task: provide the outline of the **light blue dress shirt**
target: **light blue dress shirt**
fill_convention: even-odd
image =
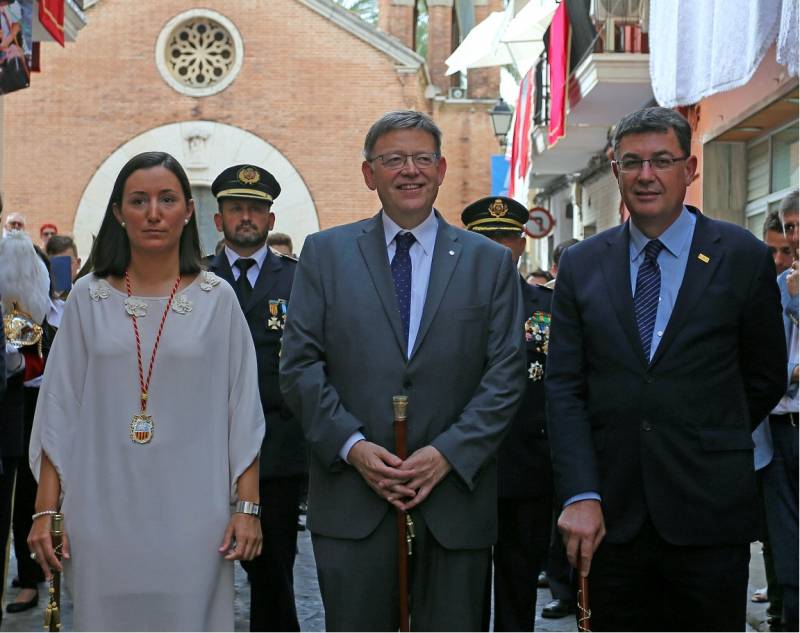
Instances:
[[[697,218],[684,206],[680,215],[658,238],[664,246],[656,259],[661,272],[661,286],[650,355],[651,360],[663,336],[672,313],[683,280]],[[650,239],[639,230],[631,219],[629,223],[630,239],[629,243],[631,292],[633,297],[635,291],[637,274],[640,266],[644,260],[644,249]],[[565,501],[564,507],[578,501],[590,499],[601,500],[600,494],[594,492],[586,492],[571,497]]]
[[[395,239],[398,233],[409,232],[413,234],[416,240],[409,250],[412,268],[411,293],[409,326],[409,333],[407,347],[407,358],[410,358],[419,329],[428,287],[432,260],[438,227],[438,221],[432,209],[430,215],[416,227],[408,231],[395,223],[385,212],[381,213],[388,259],[390,265],[396,250],[396,244]],[[362,433],[357,431],[348,438],[339,453],[342,460],[347,461],[346,457],[354,444],[362,439],[366,439]]]
[[[696,217],[684,207],[680,215],[658,238],[664,246],[656,259],[661,271],[661,287],[650,353],[651,360],[665,331],[674,307],[683,279],[696,223]],[[650,239],[641,232],[631,220],[629,224],[630,236],[629,248],[631,261],[630,266],[631,294],[635,294],[636,280],[639,268],[644,260],[644,249]]]
[[[262,267],[267,256],[267,246],[265,245],[248,257],[254,260],[255,264],[250,266],[247,273],[250,286],[254,288]],[[234,278],[237,282],[241,274],[241,270],[234,265],[237,260],[243,257],[231,249],[226,245],[224,249],[227,258]]]

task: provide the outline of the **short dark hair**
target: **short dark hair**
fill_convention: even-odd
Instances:
[[[268,246],[277,245],[283,245],[288,246],[289,250],[293,252],[293,246],[292,241],[290,236],[284,233],[276,232],[272,232],[268,235],[267,242]]]
[[[80,275],[93,271],[99,277],[105,277],[109,275],[122,276],[130,263],[130,244],[126,232],[115,216],[113,210],[115,205],[121,206],[124,187],[129,177],[138,170],[163,166],[175,175],[180,184],[187,204],[192,198],[191,187],[186,173],[175,158],[164,152],[145,152],[132,157],[122,168],[114,184],[99,231],[95,239],[88,259]],[[179,247],[179,266],[181,274],[195,274],[201,271],[202,255],[197,227],[196,214],[192,214],[181,235]]]
[[[554,249],[552,255],[552,261],[555,266],[558,266],[559,261],[564,251],[569,247],[579,242],[579,240],[575,238],[571,238],[558,244]]]
[[[71,249],[77,259],[78,253],[77,248],[73,239],[69,236],[56,234],[49,239],[45,248],[46,254],[50,257],[57,255]]]
[[[783,234],[783,225],[779,216],[779,212],[775,211],[769,211],[766,216],[763,224],[762,237],[765,239],[768,232],[771,231]]]
[[[675,133],[681,149],[685,156],[691,155],[691,127],[686,119],[679,113],[671,109],[657,106],[642,109],[623,117],[616,126],[613,143],[615,158],[618,151],[621,139],[625,136],[632,134],[640,134],[654,132],[667,133],[671,128]]]
[[[798,190],[796,189],[782,199],[779,209],[779,217],[782,218],[785,213],[790,212],[798,213],[799,203],[798,205],[799,197]]]
[[[442,132],[430,116],[424,113],[411,110],[387,112],[373,124],[366,135],[363,150],[363,155],[366,160],[370,160],[375,144],[380,137],[394,130],[401,129],[410,129],[417,128],[429,133],[433,136],[435,143],[435,150],[437,154],[441,154],[441,144]]]

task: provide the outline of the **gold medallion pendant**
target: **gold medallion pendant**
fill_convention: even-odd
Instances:
[[[133,442],[139,444],[146,444],[150,442],[153,436],[154,430],[154,425],[153,418],[145,413],[141,413],[133,416],[130,427],[131,428],[130,437]]]

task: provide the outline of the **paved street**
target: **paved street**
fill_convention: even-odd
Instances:
[[[324,613],[319,594],[309,532],[301,532],[298,541],[298,556],[295,567],[296,595],[301,631],[324,631]],[[764,586],[763,560],[760,550],[760,544],[754,544],[751,548],[750,583],[748,589],[748,631],[766,631],[766,605],[749,602],[749,598],[755,589]],[[4,614],[0,631],[41,631],[43,603],[46,591],[43,585],[40,589],[41,600],[39,607],[17,615]],[[235,577],[236,591],[235,613],[236,617],[236,631],[248,631],[249,593],[246,576],[238,564]],[[538,595],[536,631],[576,631],[574,619],[570,617],[554,620],[540,618],[541,607],[551,598],[548,590],[540,589]],[[63,602],[63,631],[73,631],[71,605],[67,595]],[[10,564],[9,582],[16,572],[16,562],[12,553]],[[6,596],[7,600],[15,595],[16,589],[9,589]]]

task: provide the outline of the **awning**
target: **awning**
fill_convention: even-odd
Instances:
[[[557,0],[529,0],[528,4],[513,18],[513,1],[505,11],[492,13],[468,33],[465,39],[446,61],[448,68],[448,75],[469,69],[514,64],[520,73],[524,74],[541,54],[544,48],[542,38],[550,23],[557,6]]]
[[[508,12],[493,12],[470,31],[462,42],[445,61],[448,67],[447,75],[465,71],[470,68],[489,67],[513,63],[506,46],[500,46],[500,39],[510,19]]]

